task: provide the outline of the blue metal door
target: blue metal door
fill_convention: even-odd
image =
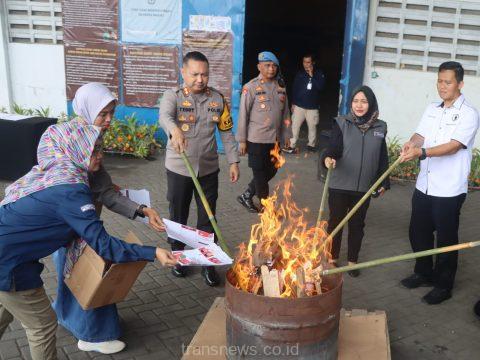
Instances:
[[[349,110],[349,106],[348,102],[354,89],[363,83],[367,38],[368,24],[369,6],[370,0],[348,0],[345,24],[344,49],[342,69],[342,73],[340,83],[340,101],[339,114],[346,114]]]

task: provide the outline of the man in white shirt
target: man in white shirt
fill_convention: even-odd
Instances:
[[[434,248],[434,232],[436,232],[437,248],[457,244],[460,211],[468,189],[468,180],[474,140],[479,124],[479,116],[477,110],[470,105],[461,93],[464,71],[461,63],[450,61],[440,65],[438,73],[437,90],[442,102],[430,104],[427,108],[414,135],[403,147],[401,157],[406,161],[419,158],[420,162],[420,170],[412,200],[412,209],[409,232],[409,238],[413,251],[417,252]],[[434,265],[433,256],[416,259],[414,274],[402,280],[401,284],[408,288],[416,288],[422,286],[434,286],[432,290],[422,298],[427,304],[438,304],[450,298],[457,267],[457,251],[438,255]]]

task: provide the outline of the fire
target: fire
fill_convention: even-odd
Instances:
[[[307,295],[313,295],[312,285],[321,283],[318,272],[330,259],[330,241],[327,241],[326,222],[322,223],[320,227],[309,226],[305,218],[308,209],[300,209],[292,199],[291,191],[293,187],[291,177],[278,186],[271,197],[263,200],[264,210],[260,217],[260,223],[252,225],[250,239],[248,245],[241,243],[233,268],[236,278],[233,283],[240,289],[249,292],[257,293],[262,284],[259,266],[265,264],[271,269],[275,269],[279,272],[280,297],[296,297],[300,285]],[[305,275],[305,281],[297,279],[298,270]],[[316,230],[318,241],[314,241]]]
[[[274,147],[271,151],[270,149],[270,155],[272,155],[271,161],[274,162],[274,165],[276,169],[278,169],[282,167],[285,163],[285,157],[281,155],[280,151],[280,147],[278,142],[276,142]]]

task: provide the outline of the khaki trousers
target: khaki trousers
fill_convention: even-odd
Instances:
[[[298,140],[300,130],[301,126],[306,119],[308,128],[308,146],[315,147],[316,143],[317,129],[317,125],[319,122],[319,109],[313,109],[311,110],[302,108],[298,106],[294,106],[292,117],[292,127],[293,137],[290,142],[290,146],[293,148],[295,147]]]
[[[12,291],[8,292],[0,291],[0,338],[10,323],[13,321],[14,317],[19,320],[25,329],[29,344],[32,360],[53,360],[57,359],[56,346],[56,338],[57,320],[48,298],[43,287],[39,288],[19,292]]]

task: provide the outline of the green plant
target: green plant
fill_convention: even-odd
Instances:
[[[8,109],[4,106],[1,106],[0,109],[0,113],[8,113]]]
[[[472,152],[472,156],[471,169],[469,177],[469,186],[474,187],[479,187],[480,185],[480,150],[476,148],[474,148]]]
[[[16,103],[13,104],[13,109],[14,113],[21,115],[34,115],[34,109],[24,108],[20,105]]]
[[[62,111],[58,117],[58,123],[67,122],[73,119],[78,116],[74,113],[73,113],[70,115]]]
[[[390,176],[394,178],[404,179],[408,180],[412,180],[416,179],[419,171],[419,167],[417,161],[412,160],[408,162],[402,163],[395,168],[392,172]],[[387,140],[387,147],[390,164],[396,161],[400,154],[402,146],[399,138],[396,136]]]
[[[391,174],[391,177],[404,180],[414,180],[418,177],[419,169],[418,160],[413,160],[405,163],[402,163],[393,170]],[[469,187],[480,187],[480,149],[474,148],[472,154],[471,170],[468,179],[468,183]],[[396,160],[400,154],[401,148],[401,144],[398,136],[387,140],[387,146],[390,164]]]
[[[139,124],[135,114],[130,115],[132,116],[126,116],[124,120],[113,119],[108,129],[104,135],[104,147],[106,151],[130,154],[139,157],[145,158],[152,154],[156,147],[160,146],[155,139],[155,134],[158,129],[158,125],[151,125]]]
[[[45,108],[42,107],[34,109],[34,115],[41,117],[50,117],[50,108],[48,107]]]

